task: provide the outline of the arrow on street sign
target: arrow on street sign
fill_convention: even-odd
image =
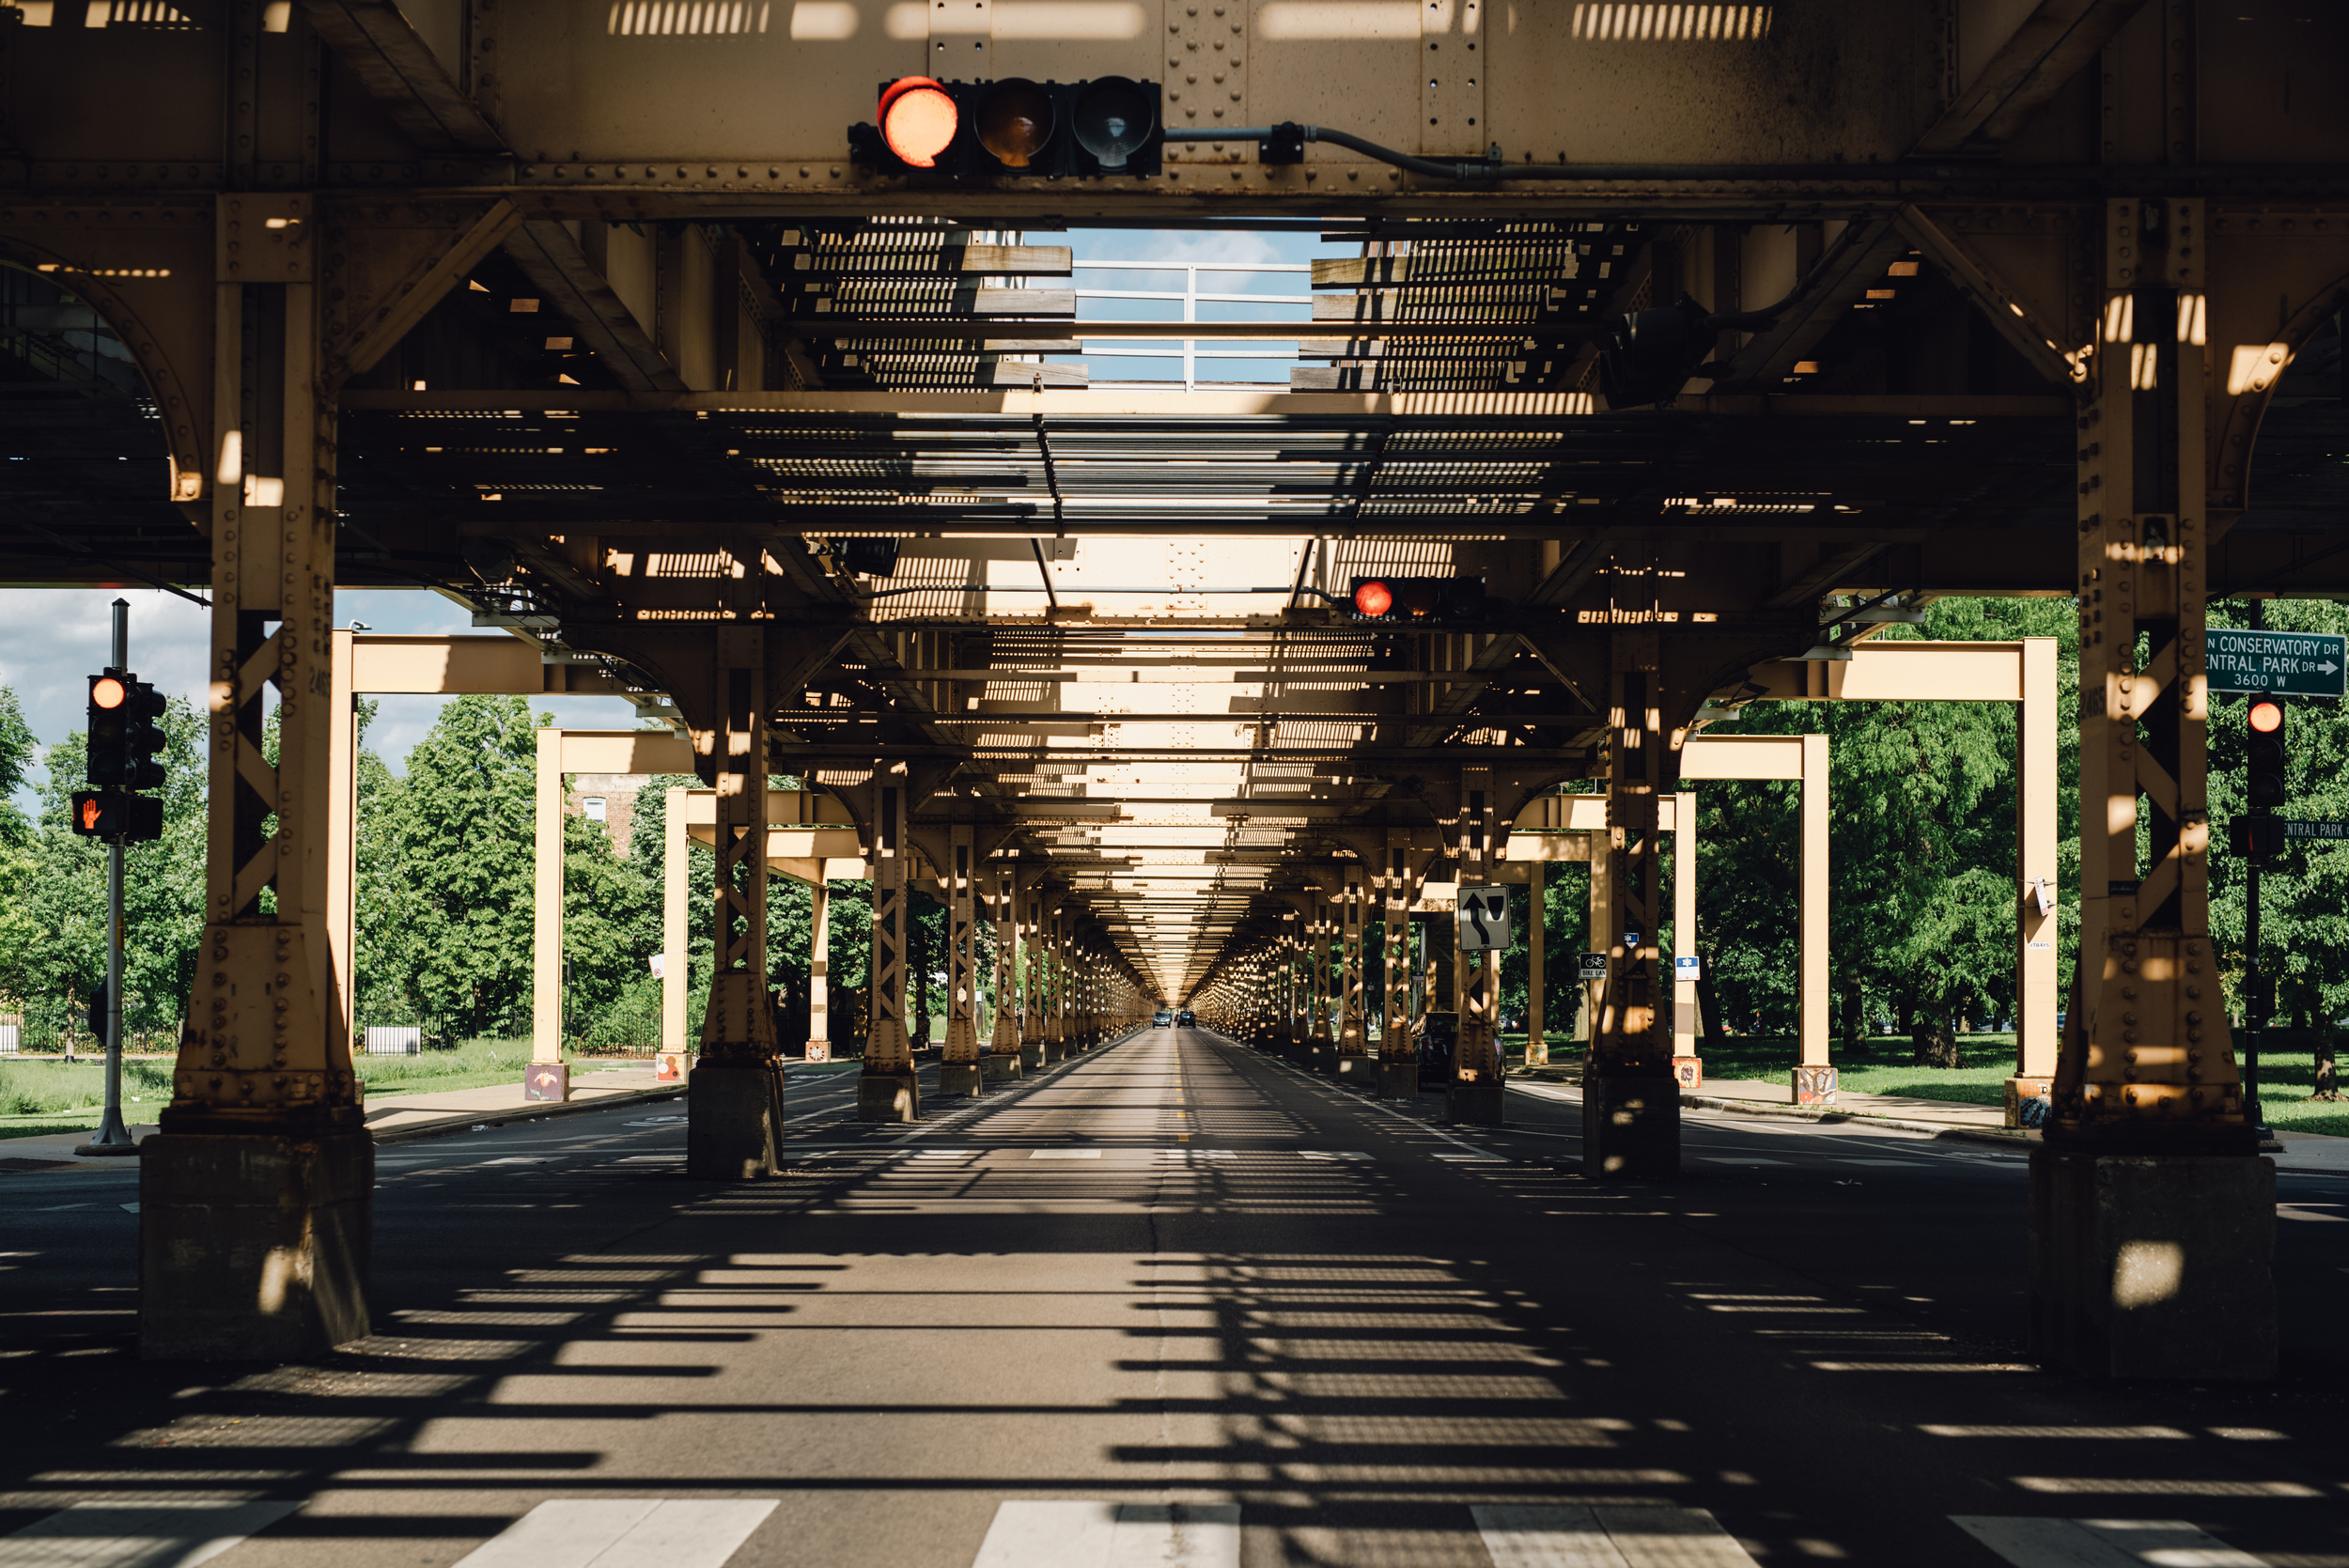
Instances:
[[[1456,908],[1458,951],[1464,952],[1504,951],[1510,946],[1510,925],[1506,889],[1502,887],[1476,888],[1461,888]]]
[[[2339,699],[2344,696],[2343,670],[2349,663],[2349,639],[2341,634],[2206,629],[2205,648],[2208,691],[2216,692],[2308,695]]]

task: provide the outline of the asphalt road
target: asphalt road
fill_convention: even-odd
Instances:
[[[2034,1371],[2020,1360],[2025,1162],[2005,1151],[1892,1132],[1690,1112],[1679,1182],[1594,1186],[1577,1175],[1579,1108],[1555,1091],[1514,1090],[1508,1129],[1442,1127],[1436,1096],[1391,1109],[1193,1030],[1146,1032],[904,1130],[853,1123],[850,1076],[794,1078],[792,1172],[747,1187],[688,1181],[680,1106],[630,1108],[389,1147],[380,1157],[374,1337],[312,1365],[228,1367],[135,1360],[135,1173],[109,1167],[0,1175],[0,1564],[174,1564],[222,1542],[221,1567],[658,1568],[1061,1568],[1065,1565],[1727,1565],[1815,1560],[2033,1568],[2349,1564],[2342,1318],[2349,1301],[2349,1180],[2284,1174],[2278,1273],[2285,1305],[2286,1377],[2263,1389],[2106,1385]]]

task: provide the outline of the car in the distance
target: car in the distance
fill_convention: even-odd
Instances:
[[[1174,1022],[1174,1015],[1170,1009],[1159,1009],[1155,1014],[1153,1019],[1154,1026],[1161,1028],[1168,1027]]]
[[[1177,1027],[1195,1027],[1196,1022],[1195,1016],[1192,1010],[1187,1008],[1178,1011],[1175,1017],[1175,1023]]]

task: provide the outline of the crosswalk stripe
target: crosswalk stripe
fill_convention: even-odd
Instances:
[[[1704,1510],[1647,1506],[1597,1506],[1472,1505],[1470,1511],[1495,1568],[1755,1568],[1752,1557]]]
[[[1144,1504],[1067,1500],[1002,1502],[973,1562],[973,1568],[1238,1568],[1240,1540],[1240,1508],[1230,1504]]]
[[[119,1504],[76,1503],[0,1539],[0,1568],[192,1568],[217,1557],[296,1511],[298,1502],[222,1500]]]
[[[549,1501],[540,1504],[459,1561],[458,1568],[721,1568],[779,1502],[779,1498],[685,1499],[622,1498]]]
[[[1952,1521],[2015,1568],[2147,1568],[2147,1564],[2191,1564],[2193,1568],[2261,1568],[2261,1559],[2230,1547],[2187,1522],[2171,1520],[2127,1520],[1952,1515]]]

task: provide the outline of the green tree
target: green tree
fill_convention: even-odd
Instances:
[[[383,986],[446,1035],[517,1034],[528,1027],[533,955],[536,727],[527,704],[519,697],[467,695],[454,699],[409,757],[405,778],[375,785],[381,815],[376,831],[366,835],[365,913],[379,922],[360,945],[369,971],[365,986]]]
[[[138,1033],[175,1035],[192,986],[205,912],[206,780],[203,722],[187,701],[173,699],[160,722],[165,737],[163,837],[126,847],[124,859],[124,995],[126,1029]],[[71,799],[86,774],[86,737],[75,731],[45,753],[39,820],[11,859],[19,882],[11,917],[0,926],[11,988],[27,1001],[40,996],[70,1012],[97,991],[106,973],[107,846],[71,831]]]
[[[2014,1007],[2013,923],[2018,895],[2015,785],[2016,708],[2004,703],[1757,703],[1712,733],[1825,733],[1830,742],[1830,936],[1834,982],[1850,1040],[1875,1008],[1889,1008],[1900,1026],[1939,1032],[1961,1017],[1979,1020]],[[1798,785],[1774,783],[1712,784],[1699,788],[1701,909],[1714,981],[1735,1025],[1758,1016],[1766,1032],[1792,1032],[1796,1001],[1795,885],[1799,862]],[[1891,628],[1887,636],[1959,642],[2051,636],[2059,641],[2061,778],[2076,778],[2077,612],[2072,600],[1948,599],[1932,605],[1923,628]],[[2077,795],[2061,790],[2060,924],[2067,936],[2066,978],[2077,915]]]

